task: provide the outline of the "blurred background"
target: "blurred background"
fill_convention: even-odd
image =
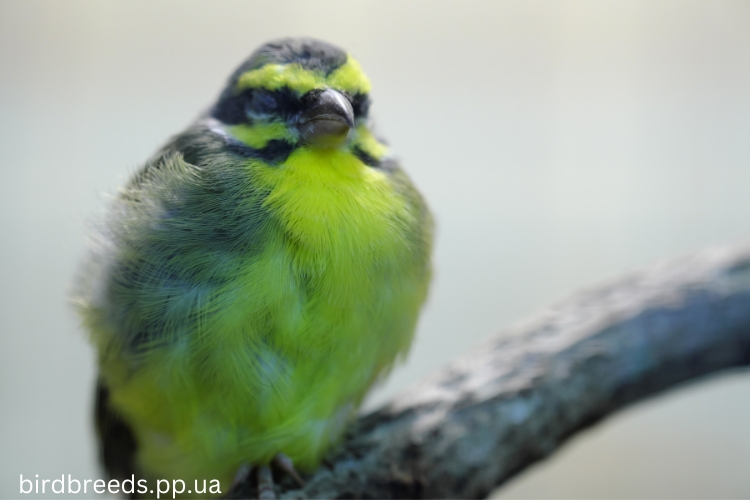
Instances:
[[[108,197],[166,138],[182,129],[217,96],[230,72],[255,48],[271,38],[308,34],[337,44],[354,53],[372,79],[376,123],[430,203],[437,217],[436,280],[409,360],[369,399],[369,408],[503,328],[568,293],[651,262],[703,247],[750,238],[750,1],[467,2],[421,1],[231,2],[49,2],[0,0],[0,219],[0,498],[19,497],[19,475],[54,479],[64,473],[80,479],[99,477],[91,420],[94,356],[65,297],[85,249],[85,223],[100,215]],[[557,455],[520,475],[496,494],[501,498],[750,498],[750,373],[735,372],[709,378],[632,407],[569,441]]]

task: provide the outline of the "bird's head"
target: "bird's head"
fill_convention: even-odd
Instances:
[[[386,148],[372,137],[366,127],[369,104],[370,82],[354,58],[340,49],[324,42],[306,38],[279,40],[265,44],[257,50],[235,71],[211,112],[211,116],[219,121],[230,136],[255,151],[262,152],[264,148],[285,147],[344,148],[366,160],[379,161]]]

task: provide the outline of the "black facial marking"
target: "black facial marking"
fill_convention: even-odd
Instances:
[[[371,102],[367,94],[358,93],[350,97],[350,101],[356,118],[366,118],[368,115],[369,109]]]
[[[381,162],[377,159],[367,153],[357,146],[355,146],[352,151],[354,155],[362,161],[366,165],[377,168],[381,167]]]
[[[373,168],[387,172],[392,172],[398,168],[398,164],[391,158],[386,158],[379,160],[365,152],[359,147],[355,146],[352,150],[352,153],[366,165]]]
[[[215,105],[211,112],[211,116],[228,125],[235,125],[245,123],[249,121],[247,114],[247,109],[249,96],[249,92],[242,92],[240,94],[221,98]]]
[[[263,148],[255,149],[240,141],[232,138],[227,138],[226,146],[228,150],[246,158],[255,158],[260,159],[269,164],[273,165],[284,162],[292,152],[295,146],[284,140],[280,140],[274,139],[269,141]]]
[[[211,112],[211,116],[228,125],[249,124],[253,122],[252,116],[266,116],[286,121],[292,120],[300,111],[302,107],[301,98],[293,91],[287,87],[275,90],[259,89],[247,89],[236,95],[224,96],[217,102]]]
[[[258,89],[250,94],[251,96],[248,103],[248,109],[260,114],[273,114],[277,112],[279,108],[276,97],[270,92]]]
[[[284,87],[273,91],[262,89],[253,89],[253,97],[249,105],[249,110],[258,113],[264,113],[271,109],[270,114],[276,115],[284,121],[288,121],[292,119],[301,111],[302,105],[300,97],[295,92],[288,88]]]

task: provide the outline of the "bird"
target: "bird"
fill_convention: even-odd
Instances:
[[[350,52],[313,38],[284,38],[261,45],[231,75],[216,101],[182,132],[171,138],[112,196],[105,212],[90,228],[87,256],[77,277],[73,300],[98,360],[95,414],[100,459],[108,476],[122,481],[123,492],[134,497],[153,495],[156,482],[167,480],[178,497],[213,497],[228,493],[256,469],[260,498],[274,498],[273,466],[301,481],[298,471],[314,471],[330,448],[339,442],[366,394],[409,350],[419,315],[427,296],[432,273],[433,219],[428,206],[384,140],[375,131],[369,114],[371,82]]]

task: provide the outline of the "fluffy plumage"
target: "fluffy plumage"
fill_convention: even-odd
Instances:
[[[407,351],[429,283],[432,222],[425,203],[384,145],[368,128],[369,81],[351,56],[330,45],[310,39],[286,39],[262,46],[233,74],[216,104],[190,127],[167,143],[119,193],[93,237],[92,253],[82,273],[76,300],[99,356],[100,384],[97,411],[104,464],[112,477],[181,478],[191,487],[194,479],[219,479],[225,493],[240,464],[265,464],[281,451],[305,470],[316,466],[329,446],[336,441],[369,388]],[[348,100],[333,111],[308,111],[329,88]],[[353,121],[341,143],[336,135],[348,119]],[[317,135],[300,132],[303,126],[317,127]],[[321,134],[330,134],[333,142],[320,142]]]

